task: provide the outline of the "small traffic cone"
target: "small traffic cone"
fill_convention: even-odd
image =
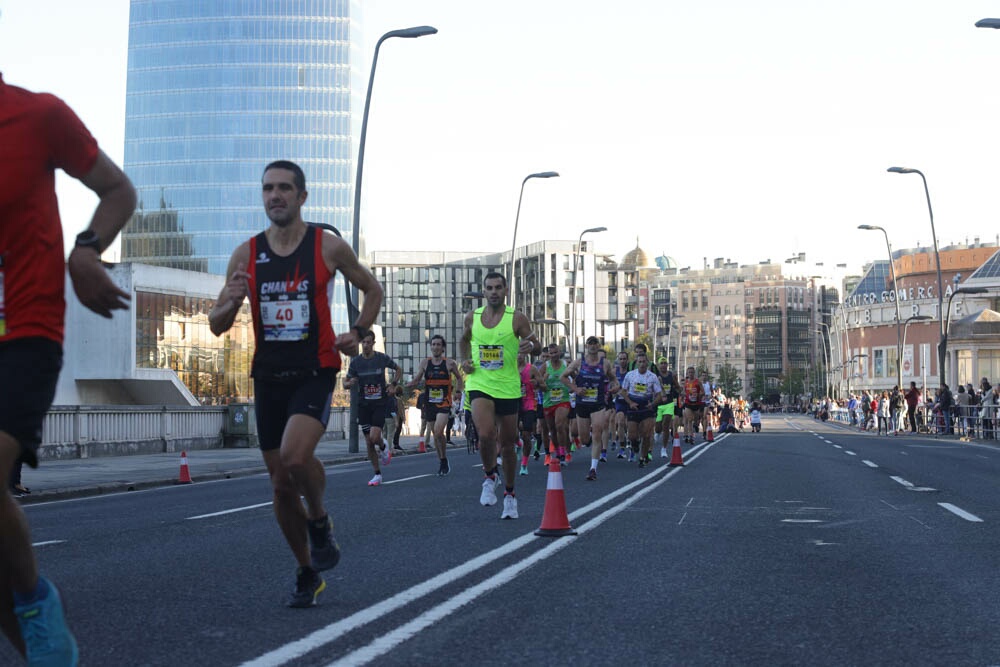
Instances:
[[[179,477],[176,483],[179,484],[189,484],[193,482],[190,475],[187,457],[185,451],[181,451],[181,460]]]
[[[672,450],[671,460],[667,467],[684,466],[683,458],[681,449],[680,440],[679,438],[675,438]]]
[[[422,436],[419,440],[418,453],[426,453],[427,451],[426,447],[425,440]]]
[[[577,534],[570,525],[566,508],[560,461],[553,457],[549,467],[546,496],[541,526],[535,532],[535,536],[552,537],[557,537]]]
[[[707,443],[708,442],[713,442],[714,438],[713,431],[711,427],[710,427],[706,430],[706,434],[705,434]]]

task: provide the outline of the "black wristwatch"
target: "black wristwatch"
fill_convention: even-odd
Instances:
[[[101,251],[101,241],[99,236],[92,230],[87,229],[76,236],[75,247],[78,248],[93,248],[99,255]]]

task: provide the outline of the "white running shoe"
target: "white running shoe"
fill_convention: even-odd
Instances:
[[[388,464],[391,458],[391,452],[390,448],[386,447],[381,449],[379,453],[379,459],[381,464],[384,465]]]
[[[660,453],[660,458],[668,458],[668,455],[667,450],[665,447],[661,446]]]
[[[491,479],[487,477],[483,480],[482,487],[482,491],[480,501],[483,506],[494,506],[497,502],[497,498],[495,489],[498,483],[498,479]]]
[[[372,478],[368,483],[368,486],[379,486],[382,482],[382,474],[375,474]]]
[[[505,494],[503,501],[503,511],[501,515],[501,519],[518,519],[518,514],[517,499],[513,495]]]

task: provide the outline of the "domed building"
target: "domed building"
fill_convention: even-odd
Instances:
[[[676,260],[672,257],[662,254],[655,259],[655,263],[661,272],[666,272],[675,273],[679,268]]]
[[[624,270],[644,270],[656,268],[656,265],[650,261],[648,253],[639,246],[639,239],[637,236],[636,243],[636,247],[625,254],[620,264],[620,268]]]

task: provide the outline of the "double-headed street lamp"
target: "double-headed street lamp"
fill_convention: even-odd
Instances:
[[[906,339],[908,326],[909,326],[910,322],[917,321],[925,321],[933,319],[929,316],[925,315],[913,315],[905,320],[903,324],[902,347],[905,348]]]
[[[419,26],[405,29],[392,30],[382,35],[375,46],[362,121],[355,181],[352,236],[352,248],[355,255],[359,255],[361,196],[364,154],[371,98],[374,79],[380,46],[386,40],[393,37],[414,38],[437,33],[437,29],[430,26]],[[358,397],[356,393],[357,389],[352,388],[351,396],[349,452],[356,454],[359,450],[357,427],[357,409]],[[349,319],[353,324],[359,316],[357,287],[353,286],[349,291],[347,302]]]
[[[516,215],[512,241],[512,249],[510,263],[510,272],[507,279],[508,285],[508,297],[511,308],[515,305],[513,280],[514,276],[516,242],[521,205],[523,198],[524,187],[528,180],[538,178],[546,179],[560,176],[556,171],[547,171],[530,174],[523,179],[520,191]]]
[[[949,295],[947,313],[946,319],[940,346],[942,351],[942,357],[946,354],[951,315],[951,306],[953,298],[958,294],[981,294],[989,291],[984,287],[970,287],[960,287]],[[942,378],[942,386],[945,384]]]
[[[850,359],[850,367],[848,375],[847,388],[847,392],[849,398],[851,394],[851,381],[853,374],[854,363],[856,359],[866,358],[868,355],[865,353],[854,354]]]
[[[577,293],[576,287],[577,283],[577,276],[579,259],[583,235],[590,233],[595,233],[607,231],[606,227],[601,226],[587,229],[582,231],[579,237],[577,245],[575,249],[572,277],[572,300],[571,317],[572,354],[571,359],[575,360],[577,352],[577,340],[576,327],[577,319],[576,315]],[[585,326],[583,332],[585,335]]]
[[[889,261],[889,265],[893,290],[893,300],[895,305],[896,315],[897,353],[896,364],[897,386],[902,388],[901,371],[901,356],[902,352],[901,333],[901,321],[899,301],[899,295],[891,247],[886,230],[882,226],[864,224],[858,226],[858,229],[865,230],[877,230],[883,233],[886,243]]]
[[[945,315],[943,311],[943,285],[939,252],[930,197],[926,179],[923,173],[916,169],[901,167],[890,167],[887,171],[891,173],[897,173],[904,174],[915,173],[919,175],[923,181],[930,219],[937,277],[938,318],[940,322],[940,330],[938,350],[939,380],[940,385],[945,385],[945,358],[943,345],[945,336]]]

